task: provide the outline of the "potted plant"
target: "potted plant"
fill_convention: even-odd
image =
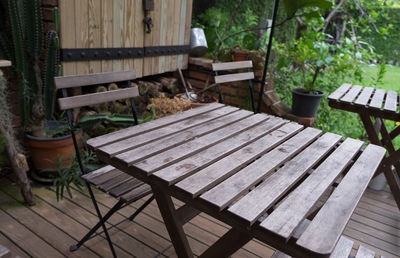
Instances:
[[[281,56],[277,68],[280,69],[291,66],[294,69],[301,72],[301,76],[297,77],[293,80],[293,84],[301,87],[291,88],[292,96],[292,114],[302,117],[315,117],[321,100],[324,95],[324,91],[318,90],[318,80],[326,71],[330,71],[335,64],[337,59],[337,51],[329,44],[324,41],[324,36],[319,32],[309,32],[304,34],[301,38],[297,40],[292,47],[285,47],[282,43],[276,48]]]
[[[27,141],[33,160],[34,166],[39,170],[50,168],[56,168],[59,157],[64,157],[69,160],[74,154],[71,136],[64,123],[54,122],[54,112],[56,92],[54,82],[54,78],[59,72],[59,40],[56,31],[49,31],[46,38],[46,49],[43,48],[42,29],[42,17],[41,13],[40,0],[24,0],[18,5],[19,1],[9,0],[2,3],[5,11],[5,23],[1,26],[0,35],[0,50],[4,56],[12,60],[14,71],[18,82],[19,100],[19,111],[23,126],[27,136]],[[45,51],[45,57],[44,66],[40,66],[40,57],[43,51]],[[56,20],[56,28],[58,27]]]

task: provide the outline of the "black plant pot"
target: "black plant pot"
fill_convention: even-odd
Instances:
[[[322,91],[314,90],[314,92],[310,94],[310,91],[300,88],[293,88],[295,89],[291,89],[292,95],[292,113],[297,116],[304,117],[315,117],[322,97],[325,95]]]

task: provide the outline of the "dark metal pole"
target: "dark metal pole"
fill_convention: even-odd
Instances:
[[[257,110],[257,113],[260,113],[261,104],[262,100],[262,95],[263,95],[266,78],[266,75],[268,67],[269,61],[272,45],[272,41],[275,27],[277,14],[279,5],[279,0],[275,0],[274,3],[273,17],[272,21],[271,30],[270,34],[269,39],[267,50],[265,63],[262,80],[259,95]]]

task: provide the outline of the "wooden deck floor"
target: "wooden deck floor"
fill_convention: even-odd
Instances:
[[[24,257],[111,257],[105,238],[98,237],[87,242],[85,246],[72,254],[68,250],[70,245],[76,242],[97,220],[90,200],[86,193],[73,189],[73,199],[67,198],[57,203],[54,191],[47,187],[35,187],[34,191],[37,202],[35,206],[27,208],[20,203],[21,198],[15,185],[9,178],[3,177],[0,181],[0,244],[8,247],[12,251],[13,257],[17,255]],[[345,231],[346,236],[386,257],[400,257],[400,214],[391,195],[383,191],[377,192],[369,189],[363,197]],[[155,201],[132,222],[125,222],[110,232],[119,257],[176,257],[175,253]],[[202,213],[190,221],[184,228],[195,255],[199,255],[222,235],[229,230],[229,226]],[[253,240],[237,252],[233,257],[269,257],[273,254],[274,250],[259,242]],[[133,213],[144,200],[138,202],[120,211],[111,221],[116,222]],[[95,192],[103,212],[114,204],[115,200],[103,194]]]

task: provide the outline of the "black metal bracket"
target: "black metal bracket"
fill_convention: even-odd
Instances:
[[[174,46],[156,46],[140,48],[65,48],[60,50],[60,55],[61,61],[90,61],[99,60],[122,59],[131,59],[138,58],[159,56],[172,55],[184,54],[188,53],[190,49],[190,45],[178,45]]]
[[[148,57],[161,56],[172,55],[176,55],[188,53],[190,49],[190,45],[177,45],[175,46],[157,46],[145,47],[145,56]]]

